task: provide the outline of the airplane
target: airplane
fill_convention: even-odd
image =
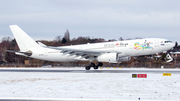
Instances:
[[[58,62],[66,62],[85,61],[89,61],[90,65],[86,66],[85,69],[90,70],[92,66],[94,69],[98,69],[98,67],[103,66],[102,62],[115,63],[120,63],[124,61],[129,61],[131,58],[131,56],[135,56],[150,55],[163,52],[168,50],[174,47],[175,43],[166,39],[158,38],[151,38],[139,39],[123,41],[105,42],[99,43],[95,43],[91,44],[91,43],[79,45],[63,46],[59,47],[47,46],[42,43],[38,43],[35,41],[28,35],[19,27],[16,25],[10,25],[10,28],[12,32],[20,50],[20,51],[7,50],[7,52],[15,52],[15,54],[32,58],[49,61]],[[96,64],[93,62],[97,62]]]

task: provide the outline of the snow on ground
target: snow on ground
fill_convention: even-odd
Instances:
[[[138,100],[139,97],[142,100],[180,100],[180,74],[172,74],[172,76],[164,76],[161,74],[147,74],[148,78],[132,78],[132,73],[64,73],[54,72],[56,73],[50,72],[0,72],[0,98],[14,97],[21,98],[58,98],[93,99],[111,99],[134,100]]]

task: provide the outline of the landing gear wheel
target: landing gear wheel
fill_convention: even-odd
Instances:
[[[98,69],[98,66],[96,66],[92,68],[97,69]]]
[[[86,66],[85,68],[86,70],[90,70],[90,66]]]
[[[88,66],[93,67],[95,67],[95,65],[96,64],[92,63]]]
[[[100,62],[96,65],[99,66],[103,66],[103,64],[104,63]]]
[[[103,63],[99,62],[99,64],[98,62],[96,66],[92,61],[90,64],[90,65],[85,67],[86,70],[90,70],[91,67],[95,68],[93,69],[98,69],[99,66],[103,66]]]

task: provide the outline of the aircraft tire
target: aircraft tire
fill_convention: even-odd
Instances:
[[[100,62],[96,65],[101,66],[103,66],[103,64],[104,63]]]
[[[86,70],[90,70],[90,66],[86,66],[85,68]]]
[[[95,65],[96,64],[92,63],[88,66],[93,67],[95,67]]]
[[[98,66],[95,66],[94,69],[98,69]]]

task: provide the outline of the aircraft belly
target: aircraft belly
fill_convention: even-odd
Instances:
[[[59,54],[55,54],[51,55],[51,58],[55,60],[53,61],[64,62],[71,62],[76,61],[74,58],[74,56],[64,55],[60,53],[61,54],[57,53]]]
[[[73,56],[64,55],[60,53],[50,53],[47,55],[38,54],[34,54],[30,57],[42,60],[50,61],[63,62],[71,62],[76,61]]]

